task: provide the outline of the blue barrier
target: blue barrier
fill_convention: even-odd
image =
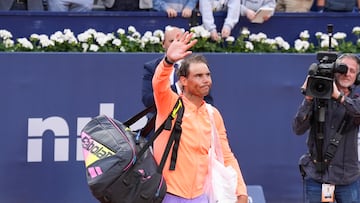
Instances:
[[[90,28],[107,33],[114,32],[119,28],[127,29],[131,24],[141,33],[148,31],[154,31],[158,29],[164,29],[166,25],[175,25],[189,30],[190,19],[180,18],[167,18],[166,14],[162,12],[146,11],[127,12],[125,11],[95,11],[82,13],[66,12],[50,12],[28,11],[14,11],[8,12],[0,11],[0,29],[6,29],[14,34],[14,38],[27,37],[34,33],[39,34],[52,34],[57,31],[61,31],[65,29],[70,29],[76,34],[83,32]],[[247,27],[253,33],[257,33],[262,32],[268,35],[268,37],[273,38],[281,36],[292,45],[302,31],[308,30],[311,36],[311,40],[314,41],[316,32],[321,32],[326,33],[328,24],[334,24],[334,32],[343,32],[347,33],[347,39],[355,41],[357,37],[351,33],[354,26],[360,26],[360,13],[319,13],[315,12],[303,13],[282,13],[278,12],[270,20],[262,24],[254,24],[249,22],[245,17],[241,17],[239,22],[233,30],[232,35],[237,37],[242,28]],[[224,20],[225,14],[224,12],[215,13],[215,22],[219,30]],[[201,25],[201,17],[197,17],[197,22]]]
[[[248,198],[248,202],[251,203],[266,203],[266,201],[264,195],[263,190],[261,185],[249,185],[247,186]]]
[[[64,203],[95,202],[86,184],[84,165],[82,160],[81,147],[78,141],[80,130],[90,118],[102,113],[112,116],[119,120],[126,120],[143,108],[141,101],[141,81],[144,63],[160,55],[153,53],[24,53],[0,53],[1,66],[0,71],[0,106],[3,143],[0,152],[2,156],[0,164],[1,171],[0,178],[1,202],[14,203],[22,202],[33,203]],[[291,121],[302,98],[299,89],[306,75],[309,65],[317,60],[314,54],[217,54],[205,53],[211,67],[213,82],[213,93],[215,104],[222,113],[227,128],[230,144],[240,164],[246,182],[250,185],[261,185],[268,203],[291,202],[301,202],[302,192],[302,183],[297,163],[298,159],[305,150],[305,136],[299,137],[292,134]]]

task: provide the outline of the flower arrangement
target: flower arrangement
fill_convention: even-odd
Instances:
[[[58,31],[49,36],[45,35],[32,34],[29,38],[19,38],[14,40],[11,33],[4,29],[0,29],[0,51],[5,52],[163,52],[162,43],[164,36],[164,31],[160,30],[156,30],[153,32],[148,31],[141,35],[134,26],[130,26],[126,29],[120,28],[114,33],[107,33],[99,32],[93,29],[89,29],[75,36],[73,32],[69,29]],[[210,33],[201,26],[198,26],[189,28],[198,42],[191,50],[198,52],[221,52],[234,53],[238,52],[247,53],[257,53],[262,52],[267,53],[271,52],[286,53],[312,53],[328,49],[330,36],[328,34],[319,32],[315,33],[316,39],[315,43],[310,41],[310,34],[307,29],[299,34],[299,38],[295,40],[293,47],[280,36],[273,39],[267,37],[266,33],[251,33],[246,27],[242,28],[240,35],[236,38],[232,36],[215,42],[210,39]],[[357,37],[356,42],[346,40],[346,33],[338,32],[331,37],[331,41],[332,47],[335,51],[353,53],[360,53],[360,27],[353,27],[352,33]]]

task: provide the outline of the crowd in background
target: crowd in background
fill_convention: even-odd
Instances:
[[[61,11],[93,11],[98,10],[121,11],[163,11],[167,12],[169,17],[176,17],[179,12],[182,17],[187,18],[191,16],[192,11],[198,9],[200,4],[204,2],[211,4],[213,11],[217,11],[227,9],[228,5],[235,1],[237,6],[241,7],[242,16],[247,9],[247,5],[251,4],[263,6],[268,6],[273,7],[272,3],[276,4],[274,7],[276,12],[307,12],[311,11],[320,12],[328,11],[343,12],[359,12],[360,0],[258,0],[254,1],[244,0],[174,0],[0,0],[0,10],[16,10]]]
[[[154,11],[165,12],[169,18],[179,17],[184,18],[201,17],[204,28],[211,33],[211,39],[216,41],[222,38],[226,38],[230,36],[232,30],[238,22],[241,16],[246,17],[250,22],[263,23],[270,19],[275,12],[359,12],[360,0],[0,0],[0,10],[11,11],[21,10],[65,12],[70,11],[77,12],[102,11]],[[214,22],[214,13],[219,11],[226,12],[224,22],[221,28],[217,28]],[[258,19],[257,12],[262,8],[272,9],[270,13]]]

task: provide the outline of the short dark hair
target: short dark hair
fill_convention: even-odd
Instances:
[[[208,63],[206,59],[203,55],[199,54],[191,54],[182,60],[181,63],[179,70],[178,68],[177,73],[176,73],[179,79],[181,75],[182,76],[187,77],[189,74],[189,68],[190,64],[195,63],[203,63],[207,65],[209,67]]]

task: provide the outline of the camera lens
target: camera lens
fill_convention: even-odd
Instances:
[[[332,88],[331,85],[333,84],[327,81],[321,80],[314,80],[310,87],[311,90],[316,97],[322,98],[329,94],[329,90],[333,89]]]

